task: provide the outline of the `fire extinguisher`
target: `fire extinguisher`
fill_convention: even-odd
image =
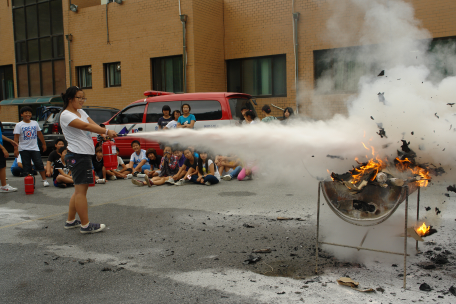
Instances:
[[[33,194],[34,194],[35,184],[35,180],[33,176],[31,175],[27,175],[24,179],[25,191],[26,195]]]
[[[103,158],[103,164],[107,171],[108,170],[113,170],[117,169],[118,165],[117,158],[116,150],[116,146],[114,142],[110,140],[109,141],[109,137],[107,137],[107,140],[103,142],[102,146]]]
[[[89,185],[89,187],[91,187],[95,186],[95,174],[94,170],[92,170],[93,178],[92,184],[91,182]]]

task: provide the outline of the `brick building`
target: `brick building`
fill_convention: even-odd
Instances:
[[[356,1],[340,0],[129,0],[107,3],[103,0],[7,0],[0,3],[0,43],[2,51],[0,58],[0,76],[2,80],[0,100],[36,96],[57,96],[71,84],[83,87],[87,98],[86,104],[122,108],[131,102],[143,97],[142,93],[149,89],[178,92],[239,91],[255,95],[259,110],[263,104],[274,104],[283,108],[289,105],[295,109],[298,99],[300,112],[319,118],[319,114],[310,110],[310,101],[315,94],[313,88],[320,72],[316,62],[319,51],[358,46],[364,17]],[[456,35],[456,0],[408,0],[414,9],[415,16],[434,38],[454,39]],[[354,91],[345,84],[336,89],[316,97],[329,114],[346,113],[344,98]],[[336,26],[353,32],[347,40],[327,40],[327,23],[337,10],[341,14]],[[4,106],[0,107],[0,121],[18,121],[18,106]],[[296,19],[298,52],[295,58],[294,33]],[[368,43],[383,43],[383,36]],[[273,109],[273,114],[281,117],[281,110]],[[70,4],[77,7],[76,12],[70,10]],[[183,33],[185,27],[185,55]],[[296,63],[298,74],[295,80]],[[187,18],[184,24],[180,18]],[[297,99],[296,83],[299,91]]]

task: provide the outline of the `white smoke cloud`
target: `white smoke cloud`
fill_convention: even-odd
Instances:
[[[376,44],[368,48],[361,48],[349,57],[378,68],[377,72],[367,71],[358,84],[358,91],[343,100],[347,111],[324,120],[298,119],[286,126],[278,123],[196,130],[178,129],[174,131],[142,133],[144,137],[152,140],[176,142],[181,144],[206,147],[216,154],[234,153],[246,159],[255,159],[265,176],[264,181],[296,183],[301,189],[315,191],[318,178],[329,177],[327,170],[342,173],[348,171],[355,163],[354,158],[359,157],[361,161],[371,156],[373,146],[376,155],[393,159],[401,145],[401,140],[410,141],[410,148],[417,153],[419,162],[442,165],[448,174],[456,156],[456,148],[454,144],[456,125],[456,108],[446,104],[456,102],[456,77],[446,77],[438,63],[444,62],[451,73],[456,71],[456,53],[454,44],[443,47],[434,55],[427,53],[431,36],[415,17],[412,5],[400,0],[351,0],[348,7],[345,1],[334,1],[333,14],[327,22],[328,31],[325,40],[333,42],[335,46],[342,46]],[[322,79],[315,90],[308,84],[302,84],[301,99],[311,99],[313,103],[310,110],[325,111],[323,100],[332,96],[318,94],[328,91],[332,80]],[[345,20],[352,7],[362,19],[361,28],[355,27]],[[387,138],[378,136],[379,124],[384,128]],[[378,92],[384,92],[385,103],[379,101]],[[325,228],[328,233],[335,228],[329,225]],[[386,71],[384,76],[376,77],[381,70]],[[318,118],[326,116],[319,112]],[[368,147],[369,151],[364,148],[362,142]],[[339,156],[333,159],[327,155]]]

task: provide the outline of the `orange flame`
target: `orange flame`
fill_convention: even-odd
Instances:
[[[416,182],[417,185],[421,187],[425,187],[429,184],[429,180],[431,180],[431,175],[430,177],[429,172],[427,169],[417,166],[415,166],[407,157],[403,160],[398,159],[400,158],[396,158],[397,163],[396,164],[396,168],[402,171],[410,170],[413,174],[418,175],[420,176],[421,180],[417,181]]]
[[[369,147],[368,149],[364,143],[361,144],[363,145],[365,149],[369,150]]]
[[[414,230],[416,231],[418,235],[423,236],[427,236],[425,235],[429,234],[431,226],[426,226],[426,225],[424,222],[421,226]]]
[[[363,165],[362,166],[358,168],[354,168],[351,172],[352,174],[352,178],[351,183],[354,184],[360,182],[364,174],[370,174],[373,172],[375,172],[370,179],[371,181],[375,180],[375,179],[377,175],[382,169],[386,167],[386,166],[385,162],[384,162],[378,158],[374,159],[370,159],[367,164]]]

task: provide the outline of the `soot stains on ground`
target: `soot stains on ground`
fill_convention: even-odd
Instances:
[[[139,268],[149,267],[160,272],[180,272],[195,271],[213,268],[227,268],[247,270],[270,276],[286,276],[294,278],[304,278],[314,274],[315,266],[315,226],[298,220],[288,221],[276,221],[277,215],[266,216],[258,215],[245,216],[183,209],[146,209],[138,207],[125,207],[125,217],[120,221],[116,218],[110,218],[109,206],[106,206],[103,218],[109,229],[99,234],[86,236],[82,235],[77,231],[63,231],[60,220],[48,224],[50,229],[22,231],[20,237],[31,238],[41,237],[58,246],[70,245],[88,252],[96,252],[100,254],[111,255],[117,259]],[[320,250],[319,270],[323,271],[326,268],[334,265],[335,259]],[[261,260],[254,264],[242,264],[252,254],[261,256]],[[269,248],[271,252],[253,253],[254,250]],[[97,218],[103,217],[94,213],[90,215]],[[244,223],[249,223],[252,228],[245,227]]]
[[[224,197],[228,197],[231,196],[236,197],[240,197],[253,196],[257,195],[256,193],[245,191],[235,191],[231,192],[221,192],[217,195]]]

